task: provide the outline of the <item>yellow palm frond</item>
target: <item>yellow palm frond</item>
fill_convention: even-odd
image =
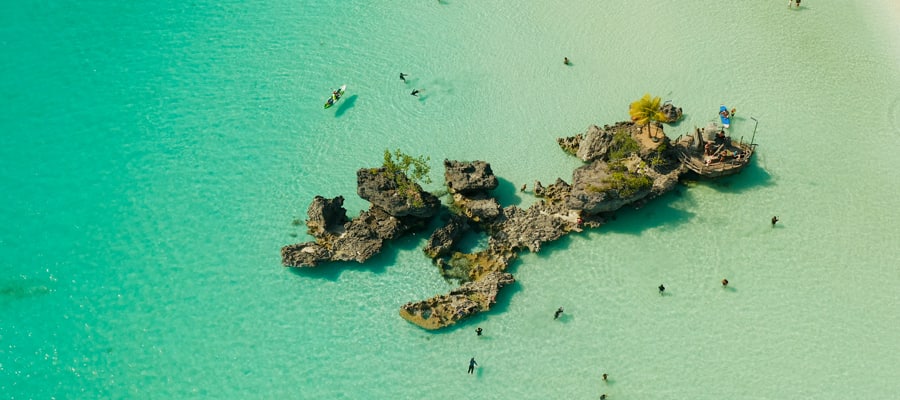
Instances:
[[[641,125],[646,125],[653,121],[662,121],[666,120],[666,116],[660,109],[661,97],[654,97],[647,93],[640,99],[630,104],[629,112],[632,121]]]

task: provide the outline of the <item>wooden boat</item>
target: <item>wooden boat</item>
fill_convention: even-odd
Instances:
[[[755,144],[732,140],[730,136],[725,136],[724,131],[712,124],[701,130],[697,128],[694,135],[682,137],[676,140],[674,147],[678,152],[679,159],[685,167],[705,178],[716,178],[736,174],[740,172],[749,164],[755,148]]]

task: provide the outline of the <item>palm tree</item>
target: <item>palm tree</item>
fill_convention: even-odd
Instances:
[[[665,121],[668,117],[661,110],[660,106],[661,98],[659,97],[652,97],[649,93],[646,94],[640,99],[630,104],[629,113],[633,122],[648,127],[648,135],[650,135],[649,126],[651,122]],[[656,140],[655,136],[653,139]]]

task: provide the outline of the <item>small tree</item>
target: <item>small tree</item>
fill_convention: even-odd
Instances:
[[[640,99],[630,104],[629,113],[631,117],[631,120],[637,124],[642,125],[648,128],[648,135],[650,135],[649,125],[653,122],[666,121],[668,118],[666,114],[662,112],[660,107],[661,99],[660,97],[652,97],[648,92]]]
[[[387,176],[397,185],[397,192],[402,194],[407,197],[412,204],[417,207],[422,205],[422,199],[416,184],[420,182],[427,184],[432,182],[429,176],[430,168],[428,164],[429,158],[423,156],[413,157],[402,152],[398,149],[392,153],[386,149],[384,153],[384,160],[383,167]]]

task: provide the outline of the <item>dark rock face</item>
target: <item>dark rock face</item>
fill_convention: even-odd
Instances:
[[[316,196],[310,205],[307,212],[308,218],[306,222],[309,234],[315,237],[319,237],[327,232],[338,232],[343,230],[343,225],[350,220],[346,217],[346,211],[343,207],[344,198],[340,196],[330,199],[326,199],[320,196]]]
[[[431,236],[427,242],[423,250],[429,258],[433,259],[449,255],[458,240],[469,228],[465,218],[455,214],[451,214],[448,219],[447,223],[442,227],[436,230]]]
[[[557,138],[557,142],[561,149],[568,154],[576,155],[580,147],[584,135],[580,133],[572,137]]]
[[[428,218],[434,216],[440,208],[440,202],[438,198],[430,193],[423,191],[419,185],[410,181],[402,175],[397,178],[406,183],[408,189],[401,193],[395,180],[391,178],[384,168],[362,169],[357,171],[357,191],[359,196],[385,211],[390,215],[397,217],[412,216],[420,218]]]
[[[483,161],[465,162],[444,160],[445,174],[446,183],[451,193],[457,193],[468,194],[474,192],[478,192],[494,190],[498,185],[498,181],[491,168],[490,164]]]
[[[661,111],[668,117],[666,122],[671,123],[680,120],[683,115],[682,108],[676,107],[671,103],[666,103],[661,107]]]
[[[383,241],[397,238],[412,228],[410,224],[398,218],[388,215],[385,211],[373,206],[370,210],[362,212],[360,216],[346,223],[342,227],[319,231],[314,236],[317,241],[285,246],[282,250],[282,260],[284,265],[296,267],[312,267],[324,262],[339,261],[354,261],[362,263],[378,253],[383,245]],[[310,207],[311,212],[310,219],[320,220],[322,217],[320,204],[337,204],[326,199],[317,198]]]

